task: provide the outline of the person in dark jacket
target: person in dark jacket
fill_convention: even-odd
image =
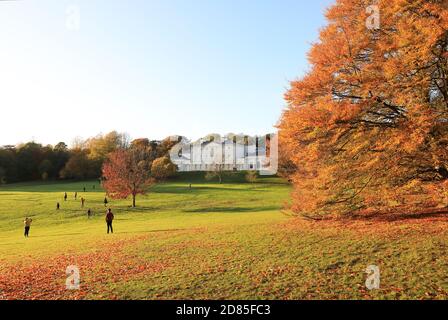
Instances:
[[[23,222],[24,224],[24,235],[25,237],[29,237],[29,232],[31,224],[33,220],[30,218],[26,217]]]
[[[114,216],[110,208],[109,208],[106,215],[106,220],[105,218],[107,225],[107,231],[108,235],[110,230],[111,233],[113,233],[113,229],[112,224],[114,217]]]
[[[104,206],[107,207],[108,201],[106,196],[104,199]]]

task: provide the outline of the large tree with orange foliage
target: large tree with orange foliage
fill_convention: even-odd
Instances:
[[[305,215],[315,217],[371,212],[418,212],[448,206],[448,9],[446,0],[375,0],[380,12],[380,28],[369,28],[365,25],[371,12],[367,9],[373,1],[357,0],[338,0],[326,13],[328,24],[320,33],[320,40],[313,45],[309,54],[310,70],[302,79],[292,82],[286,97],[288,104],[279,124],[281,145],[288,149],[287,155],[296,168],[290,177],[294,184],[292,209]]]

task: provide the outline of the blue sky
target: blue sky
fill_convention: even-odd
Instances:
[[[132,138],[145,137],[157,139],[176,134],[197,138],[210,133],[230,133],[262,134],[272,131],[285,105],[283,95],[290,81],[302,75],[308,68],[306,55],[311,43],[317,39],[319,30],[325,23],[323,13],[332,0],[104,0],[22,0],[24,1],[0,1],[0,145],[17,143],[32,140],[44,143],[70,142],[76,137],[86,137],[115,130],[129,133]],[[79,10],[79,29],[67,26],[67,21],[76,21],[76,10]]]

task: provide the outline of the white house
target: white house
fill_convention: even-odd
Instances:
[[[259,170],[263,170],[269,162],[267,158],[267,140],[266,136],[260,137],[255,137],[230,135],[225,137],[214,136],[201,139],[192,143],[187,142],[183,142],[173,148],[171,155],[171,160],[178,167],[178,171],[182,172],[197,171],[210,171],[218,168],[229,171]]]

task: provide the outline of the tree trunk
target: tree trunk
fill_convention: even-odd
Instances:
[[[133,204],[132,205],[134,209],[136,206],[136,195],[133,195]]]

